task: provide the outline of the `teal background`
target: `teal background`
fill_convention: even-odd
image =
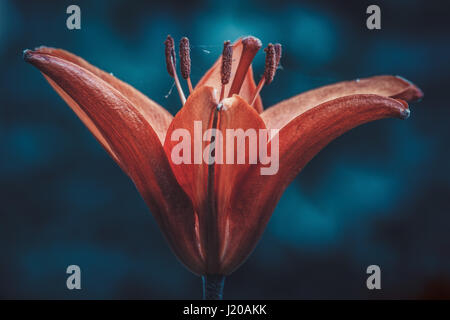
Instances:
[[[419,1],[376,1],[382,11],[382,30],[370,31],[365,27],[367,1],[187,1],[183,2],[93,1],[0,1],[0,253],[0,298],[65,299],[131,299],[184,299],[201,297],[201,281],[182,266],[171,253],[152,216],[130,180],[109,157],[72,112],[50,87],[37,70],[22,60],[22,49],[44,45],[64,48],[128,82],[174,113],[179,109],[177,93],[168,94],[173,82],[165,71],[163,41],[168,33],[177,39],[188,35],[192,45],[192,77],[195,84],[221,53],[222,41],[249,34],[259,37],[264,43],[279,42],[283,44],[282,68],[272,84],[263,89],[262,96],[266,107],[306,90],[335,82],[380,74],[397,74],[413,81],[425,91],[424,101],[411,105],[411,117],[405,121],[390,119],[368,124],[353,130],[333,142],[313,159],[286,191],[277,207],[261,241],[246,263],[226,280],[225,299],[310,299],[450,297],[450,226],[449,109],[447,99],[450,72],[449,5],[443,2]],[[380,265],[382,272],[382,290],[374,292],[366,289],[366,267],[372,264]],[[72,32],[66,28],[66,7],[78,3],[82,13],[82,30]],[[66,290],[66,266],[78,264],[82,271],[82,291]],[[263,73],[264,55],[261,49],[254,62],[256,79]]]

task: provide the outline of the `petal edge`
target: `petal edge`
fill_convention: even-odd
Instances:
[[[29,51],[25,53],[24,59],[37,68],[47,77],[57,84],[60,89],[81,108],[84,113],[102,136],[134,183],[149,207],[176,256],[193,272],[199,274],[203,273],[203,263],[199,254],[197,240],[195,236],[195,218],[190,200],[177,183],[166,157],[161,143],[155,131],[133,104],[116,89],[89,71],[71,62],[51,55]]]
[[[340,97],[357,94],[375,94],[380,96],[406,100],[411,101],[419,99],[423,97],[423,93],[419,88],[409,81],[398,76],[376,76],[368,78],[341,82],[325,86],[305,92],[283,101],[265,110],[261,115],[267,126],[266,127],[280,129],[297,116],[320,104]]]
[[[253,166],[241,181],[240,189],[232,194],[230,216],[240,216],[242,220],[242,227],[234,226],[234,230],[230,229],[230,237],[235,237],[235,241],[242,244],[227,252],[223,267],[223,273],[229,274],[239,266],[253,250],[260,238],[270,217],[284,190],[310,160],[330,142],[345,132],[357,126],[370,121],[390,117],[405,118],[409,113],[405,102],[375,95],[352,95],[326,102],[298,116],[282,128],[279,133],[279,171],[274,175],[260,175],[260,165]],[[252,232],[244,232],[238,229],[243,227],[247,230],[252,230]]]

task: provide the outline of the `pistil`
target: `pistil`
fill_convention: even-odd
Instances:
[[[166,62],[167,70],[170,76],[174,78],[178,93],[179,93],[180,99],[183,105],[185,104],[186,100],[186,99],[179,81],[176,71],[175,67],[176,63],[176,58],[174,46],[174,42],[173,38],[169,35],[168,34],[167,38],[164,43],[165,43],[165,50]]]
[[[238,66],[230,89],[228,95],[229,98],[234,94],[238,94],[241,88],[246,75],[253,59],[258,51],[262,45],[260,40],[251,36],[247,36],[242,41],[243,47],[242,52]]]

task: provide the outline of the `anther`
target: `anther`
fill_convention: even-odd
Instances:
[[[276,54],[275,49],[273,44],[269,43],[267,47],[263,50],[266,52],[265,67],[264,76],[266,84],[270,84],[273,80],[275,73],[277,65],[276,64]]]
[[[183,78],[185,79],[189,78],[190,74],[191,63],[190,54],[189,40],[187,37],[183,37],[180,41],[180,52],[179,50],[180,57],[181,73]]]
[[[190,47],[189,40],[187,37],[183,37],[180,42],[179,55],[180,53],[180,64],[182,77],[187,81],[190,93],[192,93],[193,90],[192,85],[190,78],[191,66],[190,51]]]
[[[168,34],[167,38],[164,43],[165,45],[165,50],[166,64],[167,70],[170,76],[174,77],[174,67],[176,63],[176,60],[174,46],[174,42],[173,38],[169,35]]]
[[[269,84],[273,81],[277,68],[280,62],[281,57],[282,49],[280,44],[274,44],[269,43],[267,47],[263,50],[266,52],[265,67],[264,75],[263,76],[258,84],[250,103],[251,106],[255,103],[256,99],[265,83]]]
[[[222,56],[221,77],[221,81],[223,85],[228,84],[231,76],[232,58],[232,51],[233,49],[231,44],[230,41],[225,41],[224,43]]]
[[[183,92],[177,75],[175,67],[176,65],[176,58],[174,46],[174,42],[173,38],[169,35],[168,34],[167,38],[164,43],[165,45],[165,50],[166,64],[167,70],[170,76],[174,77],[176,87],[180,97],[180,99],[183,105],[185,104],[186,100],[185,96]]]
[[[282,48],[281,44],[278,43],[274,45],[276,58],[276,68],[278,69],[280,62],[282,54]]]
[[[221,101],[224,97],[225,87],[225,85],[229,83],[231,75],[232,64],[232,60],[233,48],[230,42],[231,41],[225,41],[223,47],[222,57],[221,74],[221,83],[222,83],[220,99]]]

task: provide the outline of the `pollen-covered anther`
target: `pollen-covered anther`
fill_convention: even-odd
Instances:
[[[273,80],[275,75],[277,65],[276,61],[277,59],[276,54],[275,47],[273,44],[269,43],[267,47],[263,50],[266,52],[265,69],[264,74],[265,82],[266,84],[270,84]]]
[[[267,47],[263,50],[266,52],[265,67],[264,74],[257,86],[255,90],[252,98],[250,101],[250,105],[254,104],[262,88],[265,84],[269,84],[273,81],[275,74],[280,62],[282,51],[281,44],[278,43],[274,45],[269,43]]]
[[[224,97],[225,91],[225,86],[229,83],[231,76],[232,64],[232,60],[233,48],[230,41],[225,41],[223,47],[222,57],[221,72],[221,82],[222,84],[221,89],[220,99],[221,101]]]
[[[192,93],[193,89],[190,77],[191,68],[190,47],[189,39],[187,37],[183,37],[180,41],[180,46],[179,50],[180,58],[180,64],[182,77],[187,81],[189,89],[189,92]]]
[[[281,44],[277,43],[274,46],[275,50],[276,60],[276,68],[278,69],[280,62],[282,54],[282,48]]]
[[[176,87],[180,97],[180,99],[183,105],[185,104],[186,100],[185,96],[184,94],[177,75],[175,67],[176,65],[176,58],[175,51],[174,42],[173,38],[169,35],[168,34],[167,38],[164,43],[165,45],[165,52],[166,64],[167,70],[170,76],[174,77]]]
[[[225,41],[224,43],[222,55],[221,76],[221,81],[223,85],[228,84],[231,76],[232,60],[233,49],[230,41]]]
[[[179,50],[180,58],[180,64],[182,77],[185,79],[188,79],[190,75],[191,68],[190,49],[189,39],[187,37],[183,37],[180,41],[180,46]]]
[[[176,63],[176,59],[174,47],[174,39],[169,35],[168,34],[167,38],[164,43],[165,45],[165,52],[166,64],[167,70],[170,76],[174,77],[174,70]]]

